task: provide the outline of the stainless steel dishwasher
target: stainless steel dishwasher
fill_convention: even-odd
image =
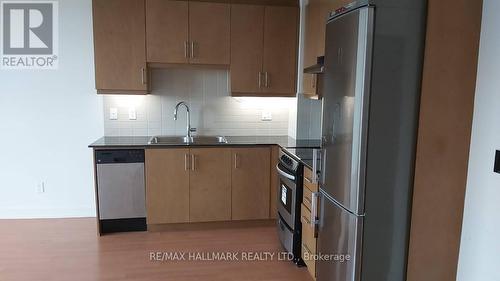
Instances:
[[[143,231],[147,229],[146,222],[145,187],[144,164],[145,155],[143,150],[134,149],[132,150],[98,150],[95,152],[97,171],[97,195],[100,233],[106,233],[128,231]]]

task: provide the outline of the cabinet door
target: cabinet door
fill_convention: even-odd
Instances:
[[[305,9],[305,27],[304,54],[304,67],[308,67],[312,65],[316,64],[320,42],[321,33],[325,31],[324,27],[319,31],[320,23],[326,24],[326,15],[321,15],[321,11],[320,0],[310,0]],[[316,95],[316,75],[304,73],[303,76],[303,92],[305,95],[312,96]],[[323,46],[324,44],[324,35],[323,38]]]
[[[226,3],[194,2],[189,1],[189,26],[190,48],[190,63],[195,64],[213,64],[228,65],[230,57],[230,5]]]
[[[229,221],[231,218],[231,150],[226,148],[199,148],[190,150],[192,159],[190,178],[190,222],[196,222],[221,221]]]
[[[233,96],[243,95],[246,93],[261,93],[261,78],[263,55],[263,48],[264,12],[265,6],[245,5],[235,4],[231,6],[231,62],[230,66],[231,90]]]
[[[94,42],[95,70],[96,88],[102,92],[125,91],[134,91],[142,93],[147,91],[146,70],[145,27],[145,17],[144,0],[93,0]]]
[[[289,7],[269,6],[265,8],[264,47],[264,54],[263,69],[265,73],[264,84],[266,88],[265,92],[274,96],[295,96],[296,92],[296,88],[298,35],[298,7]]]
[[[146,24],[147,46],[147,58],[148,62],[161,63],[188,63],[188,2],[184,1],[152,0],[146,0]]]
[[[180,223],[189,222],[189,149],[171,149],[150,149],[146,150],[146,178],[147,222],[149,224]]]
[[[233,166],[232,171],[232,220],[269,219],[270,191],[270,172],[271,150],[269,147],[256,147],[254,148],[238,148],[232,149]]]
[[[276,169],[276,167],[279,161],[279,147],[275,144],[271,149],[271,163],[270,172],[271,176],[270,195],[270,218],[274,219],[277,218],[277,199],[279,188],[279,178]]]

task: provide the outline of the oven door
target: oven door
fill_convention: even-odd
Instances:
[[[295,224],[295,218],[296,198],[296,185],[295,180],[296,176],[290,173],[285,169],[280,167],[278,163],[277,170],[279,177],[279,184],[277,200],[278,212],[281,217],[290,229],[294,230]]]

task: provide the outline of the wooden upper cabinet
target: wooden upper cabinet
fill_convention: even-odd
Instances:
[[[192,159],[190,177],[190,222],[228,221],[231,220],[231,150],[226,148],[195,148],[190,149]]]
[[[189,222],[189,149],[146,149],[146,186],[147,224],[182,223]]]
[[[146,22],[147,44],[147,60],[151,63],[178,64],[199,64],[228,65],[230,58],[230,5],[226,3],[199,2],[162,0],[146,0]]]
[[[304,67],[308,67],[317,63],[317,58],[325,55],[325,41],[327,20],[330,13],[336,9],[349,4],[352,0],[310,0],[305,8],[305,34],[303,54],[304,58]],[[317,74],[309,74],[303,73],[303,87],[302,92],[306,97],[314,99],[321,98],[321,90],[322,78]]]
[[[270,186],[271,182],[270,175],[271,150],[270,147],[254,147],[252,148],[236,148],[232,149],[232,159],[233,163],[232,174],[232,220],[246,220],[269,219],[270,197]]]
[[[230,5],[226,3],[196,2],[189,2],[189,19],[190,57],[189,61],[193,64],[215,64],[228,65],[230,60]]]
[[[96,88],[99,93],[116,92],[143,93],[147,93],[147,81],[145,35],[145,9],[144,0],[93,0],[94,45],[95,71]]]
[[[231,84],[231,92],[233,96],[295,96],[296,90],[298,35],[298,7],[282,6],[261,6],[233,4],[231,8],[231,62],[230,66]]]
[[[230,66],[231,84],[231,90],[233,95],[249,93],[260,93],[262,84],[262,74],[263,50],[264,39],[263,35],[264,31],[264,6],[250,5],[231,5],[231,62]]]
[[[189,41],[188,18],[188,1],[146,0],[146,15],[147,61],[155,63],[189,63],[188,43]]]
[[[288,7],[270,6],[265,8],[264,47],[264,58],[263,63],[265,92],[273,95],[284,96],[295,96],[296,90],[298,35],[298,7]]]

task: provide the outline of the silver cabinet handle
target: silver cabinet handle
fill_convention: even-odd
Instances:
[[[195,50],[194,52],[195,47],[195,43],[193,40],[191,43],[191,51],[190,49],[191,53],[191,58],[195,58]]]
[[[316,88],[317,78],[316,74],[312,74],[312,87],[313,89]]]
[[[234,154],[234,168],[237,169],[239,168],[238,163],[238,154],[236,154],[238,153]]]
[[[276,165],[276,167],[278,174],[279,174],[284,177],[293,181],[295,180],[295,176],[289,174],[283,171],[279,168],[279,165]]]
[[[304,176],[304,180],[311,184],[313,184],[312,180]]]
[[[185,166],[185,171],[189,170],[189,161],[188,157],[189,159],[189,154],[185,154],[184,160],[185,164],[184,162]]]
[[[143,68],[141,68],[141,82],[142,84],[146,84],[147,83],[146,76],[146,70],[143,66]]]
[[[185,41],[184,44],[184,50],[185,58],[189,58],[189,45],[188,41]]]
[[[191,170],[194,171],[196,170],[196,156],[193,154],[191,154]]]
[[[268,72],[265,72],[265,87],[268,88],[269,88],[269,83],[270,85],[269,81],[270,79],[269,80],[269,76]]]
[[[262,72],[259,72],[258,75],[258,84],[259,88],[262,88]]]

